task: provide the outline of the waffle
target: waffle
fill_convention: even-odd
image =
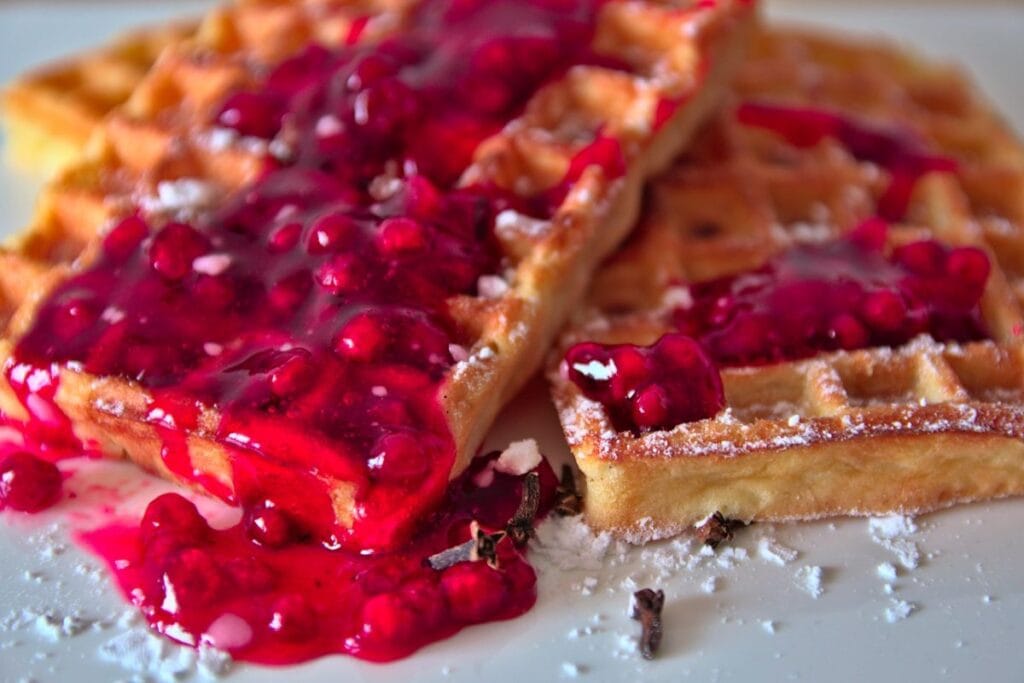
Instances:
[[[463,296],[449,302],[452,316],[474,336],[466,344],[466,357],[454,365],[442,384],[441,403],[456,449],[450,477],[464,470],[498,410],[533,372],[564,318],[583,292],[591,272],[634,224],[644,179],[663,168],[717,103],[745,45],[752,12],[748,2],[725,2],[688,9],[655,2],[611,2],[600,11],[594,41],[595,49],[629,65],[629,70],[580,65],[534,94],[521,116],[479,147],[463,182],[490,183],[523,194],[543,192],[563,178],[573,156],[592,141],[595,130],[619,145],[626,163],[622,176],[608,179],[597,165],[584,168],[548,221],[529,220],[511,211],[497,228],[509,287],[498,296]],[[399,29],[415,4],[398,0],[371,2],[311,2],[243,2],[208,15],[195,38],[169,47],[126,102],[111,113],[91,141],[86,158],[62,172],[44,191],[34,223],[3,256],[39,276],[17,280],[2,350],[6,357],[33,322],[41,300],[70,270],[81,271],[96,258],[105,227],[143,207],[153,223],[176,217],[150,207],[175,183],[198,181],[218,195],[245,187],[260,171],[263,156],[244,145],[211,145],[208,122],[226,95],[257,81],[261,71],[313,41],[332,46],[347,41],[357,21],[359,41],[372,41]],[[274,472],[274,486],[312,476],[301,454],[259,453],[227,448],[215,437],[220,418],[215,406],[204,406],[195,426],[184,437],[193,477],[171,471],[166,461],[166,435],[145,417],[152,398],[142,386],[118,377],[93,377],[71,366],[61,367],[54,405],[69,418],[79,439],[106,455],[128,458],[161,475],[229,498],[238,497],[233,473],[246,458],[257,458]],[[353,525],[358,484],[323,472],[315,475],[328,492],[334,523],[344,529]],[[7,415],[28,417],[15,391],[5,389],[1,407]],[[681,102],[668,118],[653,126],[658,102]],[[408,520],[423,512],[409,505]],[[303,520],[306,510],[289,510]]]
[[[548,367],[553,393],[571,449],[586,480],[586,511],[591,524],[640,541],[679,533],[718,512],[730,519],[780,521],[847,515],[923,512],[962,502],[1024,494],[1024,402],[1021,345],[1021,300],[1024,290],[1024,150],[957,69],[923,61],[887,45],[776,28],[760,32],[732,87],[730,103],[667,174],[651,183],[638,232],[596,275],[587,306],[566,332]],[[650,344],[674,328],[669,312],[689,297],[690,285],[754,269],[787,250],[840,238],[879,212],[891,179],[885,168],[858,159],[832,136],[810,145],[738,120],[739,109],[748,102],[819,109],[855,118],[886,130],[912,131],[931,152],[956,159],[957,173],[931,172],[918,179],[904,214],[888,229],[891,244],[930,238],[949,245],[974,245],[988,253],[992,267],[979,307],[991,338],[967,343],[939,343],[925,334],[905,345],[819,353],[801,360],[722,368],[725,407],[713,417],[647,432],[616,428],[603,404],[587,397],[567,376],[565,349],[586,339],[608,344]]]
[[[193,22],[143,28],[126,34],[97,50],[73,56],[23,75],[6,89],[0,102],[3,112],[8,156],[20,167],[50,175],[77,157],[85,146],[93,130],[108,112],[125,101],[145,75],[165,46],[182,40],[196,30]]]

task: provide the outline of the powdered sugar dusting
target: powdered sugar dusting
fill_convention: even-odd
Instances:
[[[497,472],[518,476],[525,474],[539,465],[542,459],[537,443],[534,439],[526,439],[510,443],[493,464],[494,468]]]
[[[193,216],[203,209],[212,205],[220,196],[214,184],[193,178],[180,178],[182,179],[161,181],[157,184],[155,195],[147,195],[139,199],[139,206],[145,213],[160,215],[171,215],[185,218]]]
[[[586,525],[581,516],[561,517],[552,516],[539,525],[533,549],[536,559],[541,563],[562,571],[578,569],[591,570],[598,570],[602,568],[606,556],[616,543],[611,534],[607,532],[596,532]]]
[[[818,599],[823,595],[824,589],[822,584],[823,576],[823,571],[820,566],[806,565],[799,568],[795,574],[795,580],[798,587],[813,598]]]
[[[771,537],[762,537],[758,543],[758,553],[761,559],[779,566],[784,566],[797,559],[799,554],[796,550],[783,545],[775,539]]]
[[[147,629],[139,627],[120,634],[106,641],[98,650],[99,657],[116,664],[134,673],[151,676],[159,680],[181,680],[198,674],[204,678],[213,679],[223,676],[230,672],[233,662],[228,654],[205,645],[195,650],[170,644],[165,638],[154,635]]]
[[[886,621],[891,624],[905,619],[911,615],[917,608],[917,604],[900,599],[892,599],[884,614]]]
[[[510,209],[506,209],[497,214],[495,218],[495,231],[500,238],[510,240],[516,240],[524,237],[534,239],[541,238],[551,231],[551,222],[533,218]]]
[[[920,563],[920,551],[915,541],[909,537],[917,532],[917,527],[912,518],[900,515],[895,515],[886,517],[878,517],[869,519],[868,529],[871,538],[874,542],[893,553],[904,568],[911,570],[917,568]]]
[[[877,566],[876,571],[879,578],[890,584],[896,580],[897,576],[897,569],[892,563],[884,562]]]

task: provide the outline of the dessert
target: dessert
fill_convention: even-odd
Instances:
[[[530,536],[526,511],[546,511],[555,492],[554,475],[539,457],[513,468],[495,460],[488,487],[477,483],[490,461],[469,464],[497,410],[533,372],[596,265],[633,225],[643,181],[666,164],[717,102],[743,47],[753,8],[747,1],[687,4],[588,0],[425,2],[242,2],[208,16],[193,39],[167,48],[128,100],[102,122],[83,160],[63,171],[46,191],[36,222],[7,256],[25,273],[3,346],[7,384],[1,406],[32,448],[56,457],[84,450],[131,459],[161,475],[241,505],[244,521],[228,530],[215,530],[176,494],[152,502],[140,526],[112,527],[89,535],[87,542],[108,559],[122,587],[156,629],[190,645],[210,644],[246,659],[281,664],[335,651],[372,659],[392,659],[472,623],[515,616],[532,605],[534,576],[513,542]],[[470,541],[469,561],[424,563]]]
[[[670,171],[650,185],[644,219],[630,240],[596,275],[588,306],[566,334],[553,357],[549,375],[565,432],[585,479],[588,522],[641,540],[681,532],[713,516],[744,521],[806,519],[832,515],[925,511],[961,502],[1024,493],[1019,245],[1024,227],[1024,153],[1012,134],[954,69],[924,62],[888,46],[772,28],[760,33],[733,86],[730,102]]]
[[[81,236],[86,253],[73,274],[15,316],[8,376],[21,403],[44,394],[24,382],[63,363],[55,405],[105,451],[124,454],[160,473],[246,503],[283,489],[301,492],[301,501],[279,501],[328,535],[357,528],[375,506],[400,518],[366,533],[366,547],[389,545],[465,465],[500,405],[528,375],[593,265],[626,231],[642,177],[653,170],[709,107],[741,41],[742,4],[688,9],[584,2],[565,18],[541,5],[507,29],[501,28],[502,4],[484,11],[414,5],[366,19],[363,8],[339,4],[331,21],[317,15],[315,30],[334,40],[379,40],[406,20],[414,27],[374,46],[336,54],[305,42],[292,24],[312,21],[312,8],[241,4],[209,20],[204,33],[222,36],[167,52],[124,107],[109,117],[92,156],[57,180],[25,250],[46,252],[39,237],[54,229]],[[641,52],[620,41],[623,30],[648,41],[659,22],[692,26],[695,40]],[[412,479],[421,482],[400,513],[388,501]],[[225,21],[241,32],[254,26],[251,45],[237,48]],[[238,55],[278,64],[269,74],[240,64]],[[458,80],[443,73],[461,60],[470,64]],[[393,74],[403,68],[421,82],[410,88]],[[96,240],[83,239],[106,222],[112,227]],[[334,95],[328,86],[339,79],[351,90]],[[429,46],[444,63],[424,61]],[[278,21],[281,36],[260,32]],[[477,37],[464,48],[459,30]]]

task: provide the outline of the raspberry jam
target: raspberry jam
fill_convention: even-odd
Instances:
[[[986,337],[979,304],[990,271],[986,254],[975,247],[948,248],[935,241],[921,241],[897,247],[887,256],[882,251],[886,226],[872,219],[844,239],[824,244],[801,246],[785,251],[758,270],[689,286],[693,304],[675,311],[674,322],[679,331],[696,338],[718,364],[731,366],[772,363],[808,357],[822,351],[899,346],[924,333],[939,341],[968,341]]]
[[[759,269],[689,286],[689,303],[671,313],[676,330],[648,348],[580,343],[570,349],[566,358],[567,375],[587,396],[605,404],[616,427],[642,432],[714,416],[724,404],[716,366],[747,366],[796,360],[827,351],[900,346],[925,333],[938,341],[963,342],[987,337],[979,305],[991,267],[985,252],[973,247],[947,247],[933,240],[904,244],[885,254],[886,224],[871,218],[845,238],[827,243],[795,247],[778,255]]]
[[[956,160],[929,152],[922,141],[908,131],[892,131],[878,129],[844,115],[818,109],[752,102],[746,102],[737,109],[737,118],[741,123],[773,131],[796,147],[813,147],[826,138],[833,138],[845,147],[855,159],[874,163],[888,171],[890,176],[888,188],[878,200],[877,214],[888,220],[900,220],[906,213],[914,187],[921,176],[930,172],[955,172],[957,167]]]
[[[569,378],[581,388],[585,395],[604,404],[616,429],[643,432],[668,428],[681,423],[695,421],[713,416],[724,406],[724,393],[717,368],[701,346],[691,338],[681,334],[670,333],[663,336],[650,347],[641,347],[629,344],[610,346],[589,342],[577,344],[568,351],[565,360],[565,369]]]
[[[510,618],[529,610],[536,598],[535,573],[508,537],[497,544],[498,568],[483,561],[462,562],[437,571],[424,563],[427,557],[468,540],[471,520],[487,530],[503,530],[521,502],[522,478],[495,471],[493,479],[484,489],[473,482],[492,459],[479,457],[451,486],[440,508],[430,514],[420,532],[398,550],[367,555],[341,550],[332,551],[306,541],[301,528],[284,512],[274,506],[250,510],[239,524],[223,530],[212,529],[191,502],[176,494],[165,494],[151,502],[140,525],[110,526],[85,535],[84,543],[105,558],[126,597],[138,607],[156,630],[190,646],[209,645],[230,652],[234,658],[268,664],[288,664],[338,652],[374,661],[394,660],[472,624]],[[545,460],[538,467],[541,515],[553,504],[557,480]]]
[[[9,509],[32,513],[48,508],[60,498],[62,486],[62,475],[54,464],[24,451],[14,451],[0,457],[0,509]]]
[[[331,50],[314,45],[274,68],[258,88],[231,94],[213,114],[214,124],[242,135],[275,140],[259,180],[190,220],[161,224],[141,211],[110,229],[94,262],[53,291],[17,348],[11,378],[69,362],[92,375],[125,377],[145,387],[154,398],[146,417],[163,439],[163,462],[171,472],[243,507],[286,509],[322,542],[358,550],[391,548],[401,543],[443,495],[456,454],[438,394],[454,360],[451,350],[476,341],[448,315],[451,297],[475,294],[479,278],[505,267],[492,229],[495,215],[511,205],[538,217],[548,216],[566,183],[537,197],[518,197],[494,187],[456,185],[481,141],[501,129],[539,88],[577,64],[609,63],[589,48],[601,0],[445,1],[431,0],[418,7],[408,29],[375,45]],[[194,468],[185,435],[198,432],[229,450],[230,485]],[[567,183],[587,165],[601,165],[609,175],[624,171],[618,144],[596,132],[569,167]],[[354,483],[356,504],[351,525],[336,525],[336,509],[324,478]],[[209,408],[220,414],[216,425],[203,418]]]
[[[449,483],[456,448],[440,400],[451,367],[477,339],[448,313],[453,297],[476,294],[479,280],[509,267],[493,232],[495,215],[509,208],[547,219],[586,166],[601,166],[608,177],[625,171],[620,145],[597,130],[579,132],[580,148],[561,183],[533,197],[460,181],[480,143],[521,113],[530,96],[577,64],[617,65],[590,49],[602,0],[426,0],[415,9],[406,29],[376,44],[332,49],[312,45],[271,70],[259,87],[233,93],[210,114],[210,124],[231,138],[262,139],[267,150],[258,179],[208,208],[197,206],[168,223],[150,201],[109,229],[93,260],[49,293],[5,371],[32,418],[30,426],[64,438],[72,433],[55,400],[60,368],[136,382],[151,398],[143,418],[161,439],[163,465],[179,478],[243,507],[243,522],[228,530],[213,530],[188,502],[174,495],[153,501],[140,527],[114,526],[91,533],[86,542],[107,559],[121,586],[155,629],[186,644],[209,644],[249,661],[286,664],[337,651],[372,660],[393,660],[472,623],[513,617],[532,606],[534,573],[509,540],[499,544],[500,569],[473,561],[438,571],[423,564],[429,555],[466,539],[471,519],[490,529],[502,529],[519,503],[520,480],[498,474],[486,490],[471,486],[473,471]],[[197,436],[225,451],[229,478],[198,462]],[[555,481],[546,464],[541,464],[542,495],[549,500]],[[351,524],[336,507],[336,499],[354,499]]]

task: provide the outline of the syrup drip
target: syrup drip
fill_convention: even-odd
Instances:
[[[495,472],[493,481],[484,489],[473,482],[493,458],[478,458],[462,476],[451,483],[446,499],[411,540],[396,551],[366,555],[303,542],[301,531],[277,508],[264,509],[228,529],[212,530],[192,504],[176,494],[165,494],[151,503],[141,525],[111,525],[83,536],[84,543],[105,559],[126,598],[138,607],[155,630],[188,645],[208,644],[231,653],[234,658],[266,664],[290,664],[333,653],[345,653],[375,662],[401,658],[427,644],[450,636],[468,624],[512,618],[529,610],[536,598],[534,571],[508,538],[498,544],[499,568],[493,569],[484,561],[460,563],[438,572],[424,562],[428,556],[468,540],[471,520],[490,530],[501,530],[516,511],[522,492],[522,478]],[[542,515],[552,506],[558,481],[545,460],[538,467]]]

